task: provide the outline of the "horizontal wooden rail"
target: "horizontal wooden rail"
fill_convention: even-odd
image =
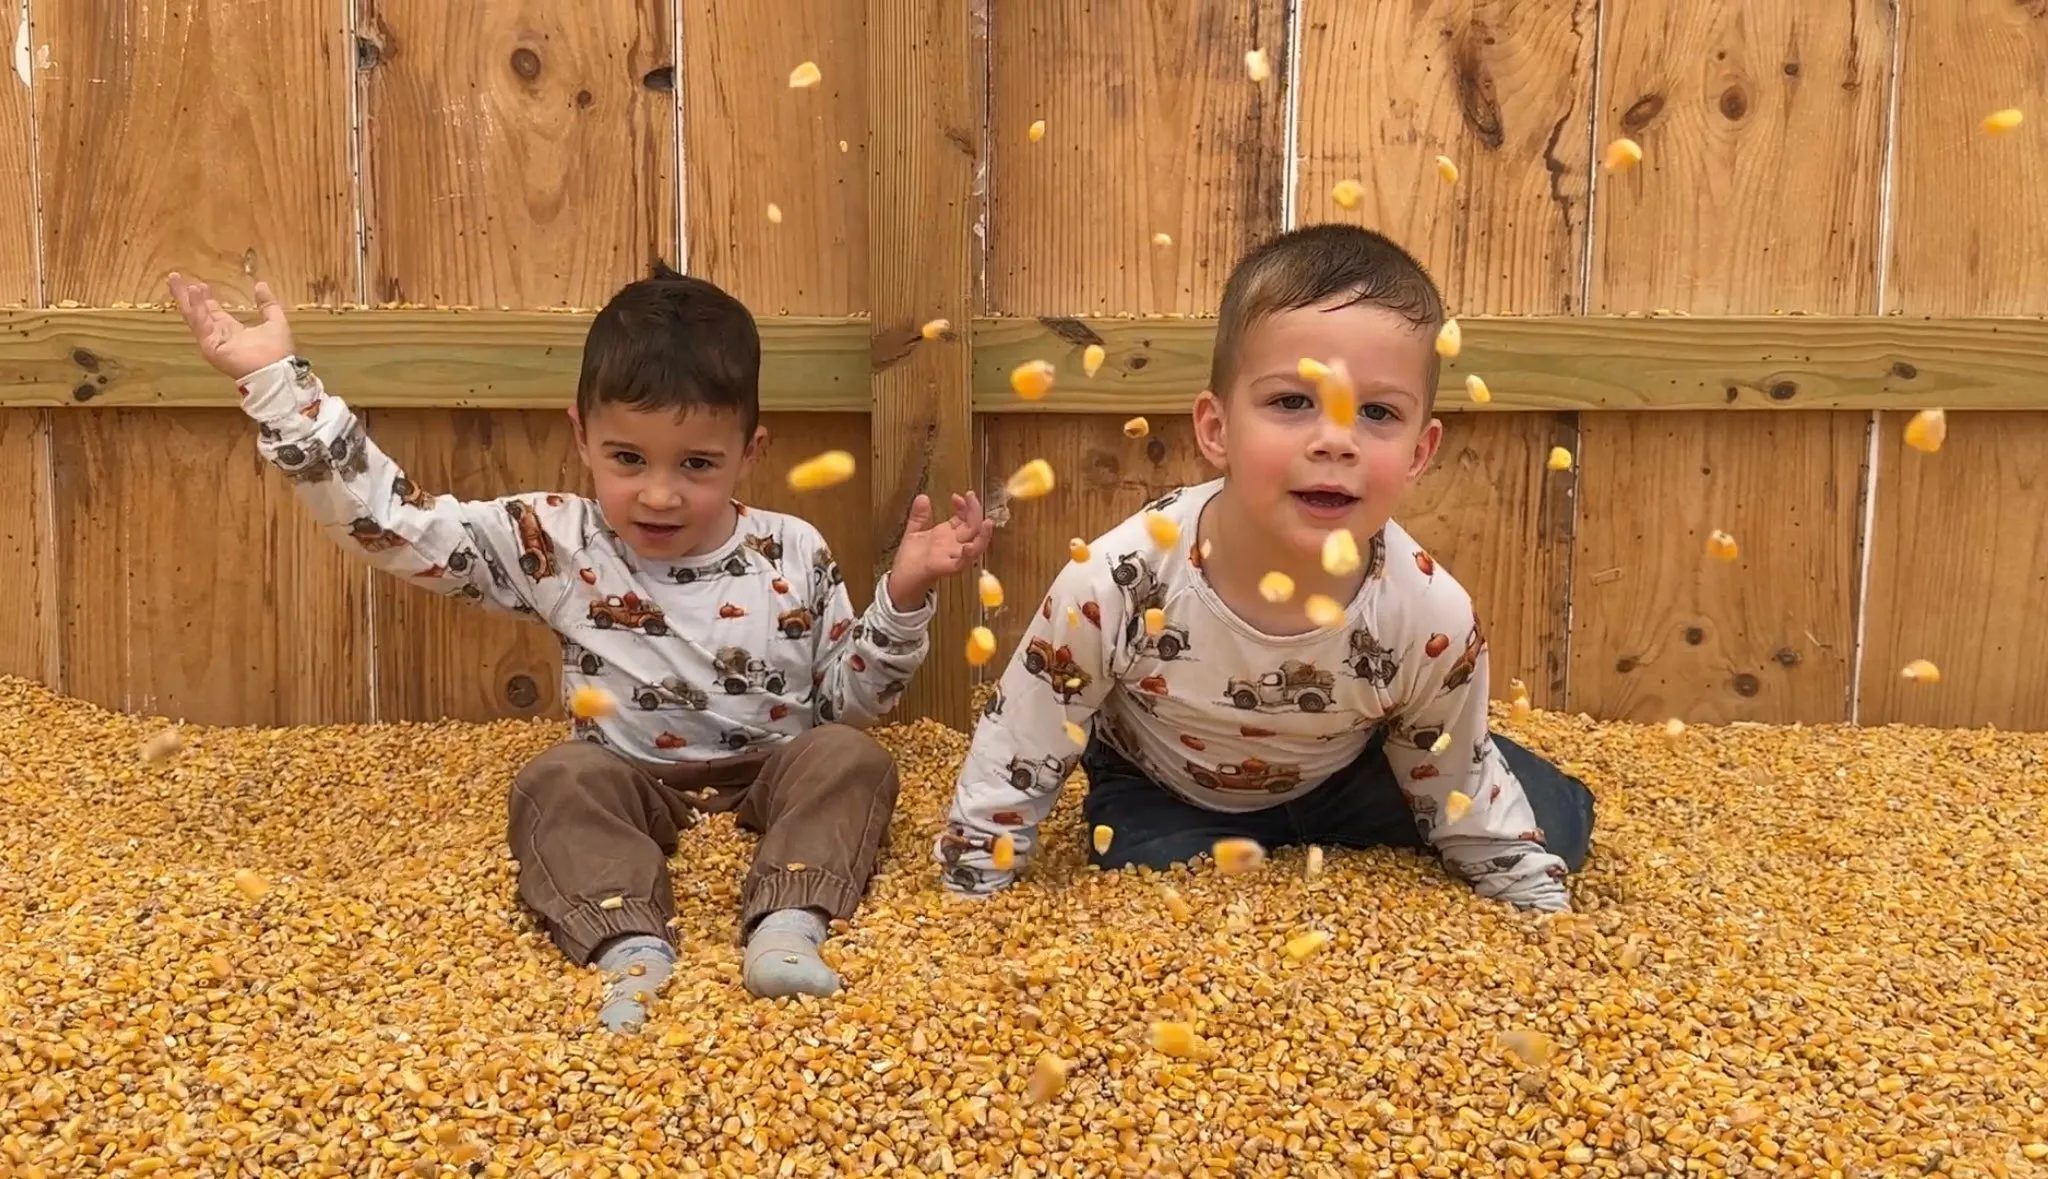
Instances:
[[[1494,394],[1489,410],[1867,409],[2048,409],[2048,320],[2033,318],[1908,319],[1899,317],[1782,315],[1753,317],[1485,317],[1463,320],[1464,352],[1444,367],[1440,408],[1472,411],[1463,378],[1479,372]],[[292,321],[301,347],[340,394],[363,407],[563,408],[573,394],[589,312],[301,308]],[[1039,412],[1162,413],[1183,410],[1207,381],[1214,319],[1186,317],[1055,319],[984,316],[971,324],[973,407],[979,413]],[[166,309],[0,309],[0,406],[233,406],[234,390],[201,362],[176,314]],[[763,408],[781,412],[869,411],[871,372],[898,362],[922,342],[906,324],[878,334],[866,318],[763,317]],[[1009,370],[1030,359],[1047,359],[1059,369],[1054,392],[1039,402],[1022,401],[1009,389]],[[1104,345],[1107,360],[1093,379],[1082,373],[1081,355],[1090,342]]]

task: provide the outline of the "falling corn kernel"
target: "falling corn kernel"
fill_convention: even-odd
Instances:
[[[591,719],[613,715],[617,709],[617,703],[614,697],[602,688],[587,685],[576,688],[571,694],[570,707],[571,714],[580,719]]]
[[[253,901],[261,899],[269,889],[269,884],[263,876],[250,869],[239,869],[233,875],[232,880],[235,887],[246,899]]]
[[[990,629],[984,626],[977,626],[971,630],[966,643],[966,657],[971,666],[983,666],[993,657],[996,647],[995,637]]]
[[[1283,953],[1288,959],[1294,961],[1302,961],[1319,952],[1330,944],[1332,937],[1327,931],[1314,930],[1291,939],[1283,945]]]
[[[1046,131],[1046,123],[1042,118],[1030,124],[1028,131],[1028,141],[1035,143],[1041,141]]]
[[[167,760],[182,750],[183,744],[181,732],[173,726],[154,735],[140,746],[140,756],[145,763],[154,764]]]
[[[1435,343],[1435,349],[1441,359],[1454,359],[1460,354],[1462,343],[1462,329],[1457,319],[1449,318],[1440,326]]]
[[[1042,458],[1028,461],[1012,474],[1006,484],[1006,492],[1012,499],[1028,499],[1040,497],[1052,491],[1055,485],[1054,473],[1049,463]]]
[[[843,450],[834,450],[821,453],[796,465],[788,473],[788,483],[792,489],[800,491],[816,490],[837,484],[851,477],[855,469],[855,461],[851,453]]]
[[[821,70],[814,61],[804,61],[794,68],[789,76],[788,84],[791,89],[807,88],[816,84],[822,79]]]
[[[782,211],[776,203],[771,202],[766,205],[766,215],[769,222],[775,224],[780,224],[783,219]]]
[[[1357,208],[1361,202],[1364,194],[1364,187],[1355,179],[1343,179],[1334,184],[1331,191],[1331,197],[1340,207],[1348,210]]]
[[[1435,159],[1436,168],[1440,178],[1447,184],[1455,184],[1459,178],[1459,171],[1455,162],[1445,155],[1437,155]]]
[[[1068,1063],[1048,1051],[1039,1057],[1027,1082],[1027,1099],[1033,1103],[1041,1103],[1049,1101],[1060,1093],[1066,1084],[1069,1068]]]
[[[1683,735],[1686,730],[1686,726],[1683,721],[1675,717],[1667,720],[1662,729],[1668,738],[1675,739]]]
[[[949,331],[951,327],[949,319],[943,318],[935,318],[923,324],[920,330],[921,336],[927,340],[935,340]]]
[[[1180,535],[1179,525],[1170,518],[1157,511],[1147,511],[1145,519],[1146,529],[1154,544],[1162,548],[1171,548],[1178,542]]]
[[[1218,869],[1224,875],[1233,876],[1248,872],[1263,863],[1267,854],[1262,845],[1251,839],[1231,837],[1218,840],[1212,845],[1212,853]]]
[[[1179,1058],[1190,1058],[1196,1056],[1196,1040],[1190,1024],[1183,1022],[1162,1021],[1151,1024],[1151,1038],[1154,1049],[1164,1055]]]
[[[1940,675],[1938,668],[1928,660],[1916,659],[1907,664],[1902,671],[1903,678],[1916,682],[1934,683],[1939,681]]]
[[[1318,399],[1324,415],[1332,422],[1342,427],[1350,427],[1357,419],[1356,393],[1345,363],[1339,358],[1324,366],[1322,375],[1317,381]]]
[[[1100,369],[1106,358],[1106,351],[1101,344],[1091,344],[1086,346],[1083,353],[1083,371],[1086,376],[1092,378]]]
[[[1273,571],[1263,575],[1258,584],[1258,591],[1266,601],[1276,604],[1283,603],[1291,599],[1295,591],[1295,585],[1293,579],[1283,572]]]
[[[1903,437],[1906,444],[1922,452],[1931,453],[1937,452],[1945,440],[1946,432],[1945,412],[1940,409],[1930,409],[1917,412],[1905,427]]]
[[[1446,801],[1444,809],[1447,819],[1452,822],[1457,822],[1469,811],[1472,801],[1470,797],[1458,791],[1453,791]]]
[[[1165,631],[1165,616],[1162,608],[1153,607],[1145,610],[1143,616],[1143,622],[1145,633],[1149,636],[1156,637]]]
[[[1532,709],[1527,696],[1517,696],[1512,699],[1510,705],[1510,714],[1511,720],[1518,722],[1526,720],[1531,715]]]
[[[1212,547],[1212,542],[1207,538],[1203,538],[1196,549],[1201,559],[1205,562],[1209,559]]]
[[[1076,563],[1086,562],[1090,556],[1090,549],[1086,542],[1080,537],[1070,538],[1069,547],[1070,560]]]
[[[1020,398],[1034,402],[1044,397],[1054,383],[1055,370],[1052,364],[1041,359],[1029,361],[1016,367],[1010,375],[1010,383],[1013,390]]]
[[[1304,602],[1305,612],[1311,622],[1320,627],[1334,627],[1341,624],[1345,616],[1344,606],[1328,596],[1320,594],[1311,594]]]
[[[1430,747],[1430,753],[1440,755],[1444,753],[1452,746],[1452,734],[1447,730],[1440,734]]]
[[[1297,370],[1300,377],[1304,380],[1319,383],[1329,375],[1330,371],[1329,366],[1320,361],[1304,357],[1298,361]]]
[[[1643,150],[1634,140],[1624,137],[1612,141],[1606,148],[1603,160],[1606,171],[1621,171],[1631,168],[1643,159]]]
[[[849,151],[849,147],[848,141],[842,139],[837,142],[838,150],[843,154]]]
[[[616,911],[623,908],[624,900],[623,896],[611,896],[600,901],[600,908],[609,911]]]
[[[1072,721],[1064,721],[1063,730],[1070,741],[1076,745],[1086,747],[1088,740],[1088,735],[1082,727]]]
[[[1170,887],[1162,887],[1162,897],[1169,913],[1176,921],[1185,922],[1193,917],[1193,909],[1177,890]]]
[[[1340,528],[1327,534],[1322,545],[1321,560],[1324,571],[1333,576],[1342,576],[1357,569],[1362,561],[1354,538],[1348,529]]]
[[[1501,1045],[1529,1066],[1540,1068],[1548,1063],[1554,1055],[1555,1046],[1549,1035],[1529,1029],[1511,1029],[1501,1033],[1499,1038]]]
[[[1007,833],[996,838],[992,846],[991,853],[992,864],[995,869],[1006,871],[1014,867],[1015,859],[1015,838]]]
[[[1732,562],[1738,559],[1738,547],[1734,538],[1723,530],[1712,530],[1709,536],[1707,546],[1707,555],[1722,561]]]
[[[2023,122],[2023,112],[2016,108],[2007,108],[1993,113],[1985,117],[1982,123],[1984,131],[1991,134],[2002,134],[2017,128]]]
[[[1167,247],[1172,245],[1172,239],[1170,235],[1162,231],[1154,233],[1151,238],[1152,244],[1157,247]]]
[[[1098,855],[1107,853],[1112,843],[1113,831],[1111,827],[1099,824],[1092,827],[1091,835],[1092,846]]]
[[[1488,387],[1483,379],[1477,374],[1469,374],[1464,381],[1470,400],[1477,404],[1487,404],[1493,399]]]
[[[1252,82],[1261,83],[1269,79],[1271,72],[1270,63],[1264,50],[1255,48],[1245,54],[1244,61],[1247,74]]]
[[[1136,416],[1123,423],[1122,430],[1125,436],[1133,439],[1145,437],[1149,432],[1149,422],[1144,416]]]
[[[991,572],[984,570],[978,580],[978,590],[982,606],[987,609],[996,609],[1002,605],[1004,598],[1003,588],[999,580]]]
[[[1320,846],[1311,845],[1307,853],[1305,869],[1305,878],[1312,880],[1321,877],[1324,867],[1324,852]]]
[[[1571,451],[1561,446],[1554,446],[1550,451],[1547,462],[1548,468],[1553,471],[1567,471],[1572,469],[1573,463],[1573,457]]]

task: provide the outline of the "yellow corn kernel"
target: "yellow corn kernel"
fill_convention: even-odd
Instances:
[[[1549,1036],[1539,1031],[1518,1028],[1502,1032],[1499,1037],[1500,1044],[1529,1066],[1541,1068],[1554,1057],[1555,1044]]]
[[[1323,374],[1317,381],[1318,398],[1324,415],[1339,426],[1348,427],[1355,423],[1357,416],[1356,392],[1345,364],[1340,357],[1323,367]]]
[[[1318,878],[1322,875],[1324,868],[1324,851],[1320,846],[1312,845],[1308,848],[1305,867],[1305,879],[1313,880]]]
[[[1362,561],[1354,538],[1348,529],[1339,528],[1327,534],[1321,550],[1321,560],[1324,571],[1333,576],[1342,576],[1357,569]]]
[[[1312,594],[1304,601],[1304,609],[1311,622],[1320,627],[1335,627],[1343,622],[1345,615],[1345,607],[1330,597],[1320,594]]]
[[[1444,753],[1452,746],[1452,734],[1447,730],[1439,734],[1438,738],[1431,745],[1430,752],[1435,755],[1440,755]]]
[[[1364,187],[1356,179],[1344,179],[1335,183],[1331,191],[1331,197],[1340,207],[1348,210],[1357,208],[1361,202],[1364,194]]]
[[[1088,734],[1080,725],[1066,720],[1063,724],[1063,730],[1070,741],[1079,746],[1085,747],[1088,742]]]
[[[991,572],[983,571],[978,578],[978,589],[980,600],[985,609],[998,609],[1004,601],[1003,588],[999,580]]]
[[[1510,719],[1517,722],[1527,720],[1532,711],[1530,703],[1526,696],[1516,696],[1510,703]]]
[[[1264,575],[1258,584],[1259,593],[1266,601],[1276,604],[1283,603],[1291,599],[1295,591],[1295,584],[1292,578],[1283,572],[1273,571]]]
[[[849,151],[848,141],[843,139],[838,141],[838,150],[843,154]]]
[[[623,908],[624,897],[615,895],[604,899],[600,903],[600,908],[609,911],[616,911]]]
[[[1245,54],[1244,61],[1248,77],[1255,83],[1261,83],[1269,79],[1271,72],[1270,63],[1264,50],[1255,48]]]
[[[769,222],[773,224],[780,224],[783,219],[783,214],[777,203],[771,202],[766,205],[766,215]]]
[[[2027,1144],[2021,1148],[2022,1155],[2029,1160],[2038,1161],[2048,1158],[2048,1143],[2034,1142]]]
[[[1169,913],[1176,921],[1184,922],[1192,918],[1193,910],[1186,900],[1172,887],[1162,887],[1162,897]]]
[[[1015,838],[1007,833],[996,838],[992,846],[991,855],[992,864],[995,869],[1005,871],[1013,869],[1015,861]]]
[[[1083,368],[1084,374],[1091,379],[1098,372],[1106,358],[1106,351],[1101,344],[1091,344],[1086,346],[1083,353]]]
[[[1449,318],[1440,327],[1435,342],[1435,350],[1441,359],[1454,359],[1460,354],[1462,343],[1462,329],[1457,319]]]
[[[1483,379],[1478,374],[1469,374],[1464,381],[1470,400],[1476,404],[1487,404],[1493,399],[1490,390]]]
[[[1249,871],[1259,866],[1266,858],[1266,851],[1260,844],[1251,839],[1232,837],[1218,840],[1212,845],[1212,853],[1219,871],[1224,875],[1235,876]]]
[[[816,84],[822,79],[821,70],[814,61],[804,61],[793,69],[788,80],[789,89],[807,88]]]
[[[1170,235],[1162,231],[1154,233],[1151,238],[1152,244],[1157,247],[1168,247],[1172,245],[1172,239]]]
[[[1738,547],[1734,538],[1724,531],[1716,529],[1710,532],[1707,545],[1707,552],[1709,556],[1722,561],[1732,562],[1738,559]]]
[[[1940,678],[1939,670],[1933,663],[1924,659],[1914,659],[1902,671],[1902,677],[1910,681],[1932,683],[1938,682]]]
[[[935,340],[949,332],[951,328],[950,321],[945,318],[935,318],[921,325],[920,334],[925,340]]]
[[[966,658],[970,665],[981,666],[989,662],[995,653],[996,645],[995,637],[990,629],[984,626],[977,626],[971,630],[966,643]]]
[[[1297,367],[1298,374],[1304,381],[1319,382],[1326,378],[1330,370],[1328,366],[1322,362],[1310,358],[1304,357],[1298,360]]]
[[[1905,427],[1903,438],[1906,444],[1918,450],[1928,453],[1936,453],[1945,440],[1946,432],[1945,412],[1939,408],[1917,412]]]
[[[182,735],[177,728],[173,727],[164,730],[152,736],[141,745],[139,750],[141,758],[146,764],[155,764],[173,757],[183,749]]]
[[[249,869],[239,869],[232,875],[232,881],[237,890],[247,899],[251,901],[259,900],[266,894],[270,887],[266,879],[258,873]]]
[[[1180,528],[1174,520],[1155,510],[1147,512],[1145,522],[1147,531],[1154,544],[1162,548],[1172,548],[1180,539]]]
[[[1111,827],[1100,824],[1093,826],[1091,833],[1092,846],[1098,855],[1107,853],[1111,845],[1113,837],[1113,831]]]
[[[1165,626],[1165,617],[1163,609],[1155,607],[1144,610],[1143,621],[1145,633],[1149,636],[1155,637],[1163,633]]]
[[[1470,797],[1458,791],[1453,791],[1445,803],[1444,811],[1447,819],[1452,822],[1457,822],[1469,811],[1472,801]]]
[[[1079,537],[1070,538],[1069,547],[1070,560],[1076,563],[1082,563],[1087,561],[1091,555],[1089,547],[1085,541]]]
[[[1283,953],[1288,959],[1294,961],[1301,961],[1319,952],[1330,944],[1332,937],[1328,932],[1321,930],[1314,930],[1291,939],[1283,945]]]
[[[1049,463],[1042,458],[1029,461],[1015,471],[1006,483],[1006,492],[1013,499],[1028,499],[1040,497],[1052,491],[1055,485],[1054,473]]]
[[[1046,123],[1042,118],[1031,123],[1027,132],[1029,141],[1035,143],[1043,139],[1046,129]]]
[[[1675,739],[1683,735],[1686,730],[1686,725],[1678,718],[1674,717],[1667,720],[1662,729],[1668,738]]]
[[[1149,432],[1149,422],[1144,416],[1136,416],[1123,423],[1122,430],[1125,436],[1133,439],[1145,437]]]
[[[1633,140],[1625,137],[1616,139],[1609,144],[1604,153],[1603,162],[1607,171],[1622,171],[1633,167],[1643,159],[1643,149]]]
[[[1069,1068],[1068,1063],[1048,1051],[1039,1057],[1027,1082],[1026,1098],[1033,1103],[1041,1103],[1049,1101],[1060,1093],[1066,1084]]]
[[[576,718],[589,719],[613,715],[617,709],[616,699],[608,692],[601,688],[593,686],[580,686],[571,693],[570,711]]]
[[[1553,471],[1568,471],[1572,469],[1573,463],[1573,456],[1570,450],[1561,446],[1554,446],[1549,453],[1547,464],[1548,468]]]
[[[800,872],[807,869],[807,864],[799,861],[790,861],[785,866],[785,870],[793,872]]]
[[[2006,108],[1986,116],[1982,123],[1983,129],[1989,134],[2002,134],[2015,129],[2023,122],[2023,112],[2016,108]]]
[[[1009,376],[1012,390],[1021,398],[1028,401],[1035,401],[1043,398],[1054,384],[1055,370],[1052,364],[1041,359],[1029,361],[1016,367]]]
[[[1080,616],[1078,611],[1075,607],[1069,606],[1066,610],[1066,620],[1069,627],[1077,627],[1080,623]]]
[[[851,453],[843,450],[833,450],[819,454],[796,465],[788,472],[788,484],[793,490],[804,491],[815,490],[831,486],[849,479],[855,471],[855,460]]]
[[[1175,1021],[1159,1021],[1151,1024],[1151,1036],[1154,1049],[1164,1055],[1179,1058],[1193,1058],[1196,1054],[1196,1039],[1189,1023]]]
[[[1446,156],[1438,154],[1435,158],[1436,169],[1440,178],[1447,184],[1455,184],[1459,178],[1459,171],[1456,163]]]

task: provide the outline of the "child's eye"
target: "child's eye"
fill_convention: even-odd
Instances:
[[[1276,398],[1272,404],[1288,410],[1304,410],[1316,408],[1317,403],[1312,396],[1302,393],[1286,393]]]
[[[614,453],[614,459],[622,465],[631,466],[636,466],[644,461],[637,453],[628,451],[619,451]]]
[[[1382,404],[1374,403],[1360,408],[1360,416],[1376,422],[1392,420],[1396,415],[1389,407]]]
[[[710,459],[699,456],[693,456],[684,460],[684,465],[687,469],[701,473],[713,469],[715,465]]]

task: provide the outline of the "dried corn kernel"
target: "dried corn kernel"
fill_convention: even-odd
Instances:
[[[173,727],[158,732],[142,744],[139,751],[141,759],[147,764],[156,764],[171,758],[181,751],[183,747],[182,735],[177,728]]]
[[[1448,751],[1452,743],[1452,734],[1446,730],[1440,733],[1430,747],[1430,752],[1435,755],[1440,755]]]
[[[1155,510],[1146,512],[1145,523],[1147,531],[1154,544],[1162,548],[1172,548],[1180,539],[1180,530],[1177,522]]]
[[[1945,411],[1939,409],[1930,409],[1917,412],[1904,428],[1903,439],[1907,445],[1926,453],[1935,453],[1945,441],[1946,431]]]
[[[1338,358],[1323,367],[1323,375],[1317,380],[1317,395],[1324,416],[1341,427],[1351,427],[1357,420],[1357,405],[1355,388],[1342,359]]]
[[[1435,350],[1441,359],[1454,359],[1460,354],[1462,343],[1462,330],[1457,318],[1449,318],[1440,326],[1435,342]]]
[[[849,151],[849,146],[848,141],[842,139],[837,142],[838,150],[843,154]]]
[[[1902,671],[1903,678],[1915,682],[1934,683],[1939,681],[1940,675],[1938,668],[1927,659],[1914,659]]]
[[[1321,561],[1324,571],[1333,576],[1342,576],[1356,570],[1361,565],[1361,556],[1354,538],[1347,528],[1339,528],[1327,534],[1322,546]]]
[[[1070,560],[1076,563],[1086,562],[1090,556],[1090,549],[1086,542],[1080,537],[1070,538],[1069,547]]]
[[[1077,746],[1085,747],[1088,742],[1088,734],[1081,726],[1071,721],[1063,721],[1063,730],[1068,739]]]
[[[1271,72],[1270,64],[1264,50],[1256,48],[1246,52],[1244,59],[1247,75],[1253,83],[1261,83],[1269,79]]]
[[[2023,121],[2023,112],[2016,108],[2008,108],[1991,113],[1983,119],[1982,126],[1984,131],[1991,134],[2002,134],[2017,128]]]
[[[1663,728],[1665,735],[1669,738],[1675,739],[1683,735],[1686,730],[1686,726],[1683,721],[1675,717],[1667,720]]]
[[[1732,562],[1738,559],[1738,547],[1734,538],[1724,531],[1716,529],[1710,532],[1707,545],[1707,554],[1715,559]]]
[[[1090,344],[1085,347],[1083,354],[1083,367],[1084,375],[1090,378],[1094,377],[1100,369],[1106,358],[1106,351],[1101,344]]]
[[[1172,245],[1172,239],[1170,235],[1162,231],[1154,233],[1151,238],[1152,244],[1157,247],[1167,247]]]
[[[1099,855],[1107,853],[1112,843],[1113,831],[1110,826],[1097,824],[1093,826],[1091,832],[1091,842],[1095,852]]]
[[[980,575],[978,581],[978,590],[981,603],[985,609],[995,609],[1000,607],[1004,600],[1004,592],[1001,583],[991,572],[984,570]]]
[[[1322,362],[1311,358],[1303,357],[1297,362],[1297,370],[1300,377],[1304,380],[1319,383],[1328,377],[1330,371],[1329,366]]]
[[[1046,127],[1045,120],[1039,119],[1031,123],[1027,133],[1029,141],[1035,143],[1041,141],[1045,135]]]
[[[996,640],[991,630],[984,626],[977,626],[971,630],[966,643],[966,657],[969,664],[975,666],[981,666],[989,662],[996,650]]]
[[[1165,631],[1165,616],[1162,608],[1153,607],[1145,610],[1143,616],[1143,622],[1145,633],[1149,636],[1156,637]]]
[[[1643,159],[1643,149],[1633,140],[1625,137],[1616,139],[1609,144],[1604,153],[1603,162],[1607,171],[1622,171],[1633,167]]]
[[[1511,1052],[1527,1065],[1540,1068],[1552,1061],[1555,1050],[1554,1041],[1544,1033],[1529,1029],[1511,1029],[1500,1033],[1499,1040],[1503,1048]]]
[[[1054,473],[1049,463],[1043,459],[1033,459],[1024,464],[1014,472],[1006,483],[1006,492],[1013,499],[1028,499],[1040,497],[1052,491],[1055,485]]]
[[[817,490],[840,483],[851,477],[855,470],[855,461],[851,453],[843,450],[834,450],[821,453],[794,466],[787,476],[789,487],[799,491]]]
[[[818,83],[822,76],[820,69],[814,61],[804,61],[793,69],[789,76],[788,83],[790,88],[807,88]]]
[[[1340,207],[1349,210],[1357,208],[1361,202],[1364,194],[1364,187],[1355,179],[1343,179],[1334,184],[1331,191],[1331,197]]]
[[[991,851],[991,862],[995,869],[1005,871],[1013,869],[1015,861],[1015,842],[1013,836],[1007,833],[995,838]]]
[[[783,212],[775,202],[769,202],[766,207],[766,215],[769,222],[773,224],[780,224],[783,219]]]
[[[1291,599],[1295,591],[1295,584],[1292,578],[1283,572],[1273,571],[1262,576],[1258,585],[1258,591],[1266,601],[1276,604],[1283,603]]]
[[[232,877],[233,884],[244,897],[251,901],[260,900],[269,890],[269,882],[260,874],[247,868],[236,870]]]
[[[1342,623],[1346,614],[1344,605],[1325,595],[1312,593],[1304,602],[1305,613],[1312,623],[1321,627],[1335,627]]]
[[[601,900],[599,906],[602,910],[615,911],[623,908],[624,900],[622,896],[614,895]]]
[[[1158,1021],[1151,1025],[1152,1047],[1163,1055],[1179,1058],[1193,1058],[1197,1053],[1197,1041],[1190,1024],[1176,1021]]]
[[[920,329],[921,336],[926,340],[934,340],[949,332],[951,328],[950,321],[945,318],[935,318],[923,324]]]
[[[1476,404],[1488,404],[1492,399],[1491,392],[1484,380],[1478,374],[1468,374],[1464,381],[1470,400]]]
[[[1288,959],[1294,961],[1302,961],[1319,952],[1330,944],[1332,937],[1328,932],[1321,930],[1314,930],[1291,939],[1283,945],[1283,953]]]
[[[1451,822],[1457,822],[1469,811],[1472,801],[1470,797],[1458,791],[1452,791],[1445,803],[1444,810],[1446,818]]]
[[[1177,921],[1185,922],[1193,917],[1193,909],[1177,890],[1170,887],[1162,887],[1162,898],[1170,915]]]
[[[1149,432],[1149,422],[1144,416],[1138,416],[1126,420],[1122,426],[1122,431],[1127,438],[1135,439],[1147,436]]]
[[[1438,155],[1435,159],[1436,169],[1440,178],[1447,184],[1455,184],[1459,178],[1459,171],[1457,165],[1448,156]]]
[[[793,872],[800,872],[807,869],[807,864],[799,861],[790,861],[785,866],[785,870]]]
[[[1065,1061],[1048,1051],[1039,1057],[1027,1082],[1026,1092],[1027,1100],[1035,1104],[1050,1101],[1062,1091],[1066,1083],[1070,1065]]]
[[[1570,450],[1561,446],[1554,446],[1549,453],[1547,464],[1548,469],[1561,472],[1571,470],[1573,466],[1573,456]]]
[[[1234,876],[1247,872],[1257,867],[1266,860],[1266,850],[1257,842],[1250,839],[1231,837],[1218,840],[1212,845],[1212,854],[1218,869],[1223,875]]]
[[[592,719],[613,715],[617,710],[617,700],[607,691],[599,687],[586,685],[577,688],[571,693],[570,710],[573,716],[582,719]]]
[[[1324,867],[1324,852],[1321,846],[1312,845],[1308,848],[1305,865],[1305,877],[1310,880],[1318,879],[1323,873]]]
[[[1520,722],[1527,720],[1533,711],[1527,696],[1517,696],[1510,702],[1510,716],[1513,721]]]
[[[1035,401],[1043,398],[1053,385],[1055,376],[1054,365],[1041,359],[1026,362],[1016,367],[1009,376],[1012,390],[1021,398],[1028,401]]]

